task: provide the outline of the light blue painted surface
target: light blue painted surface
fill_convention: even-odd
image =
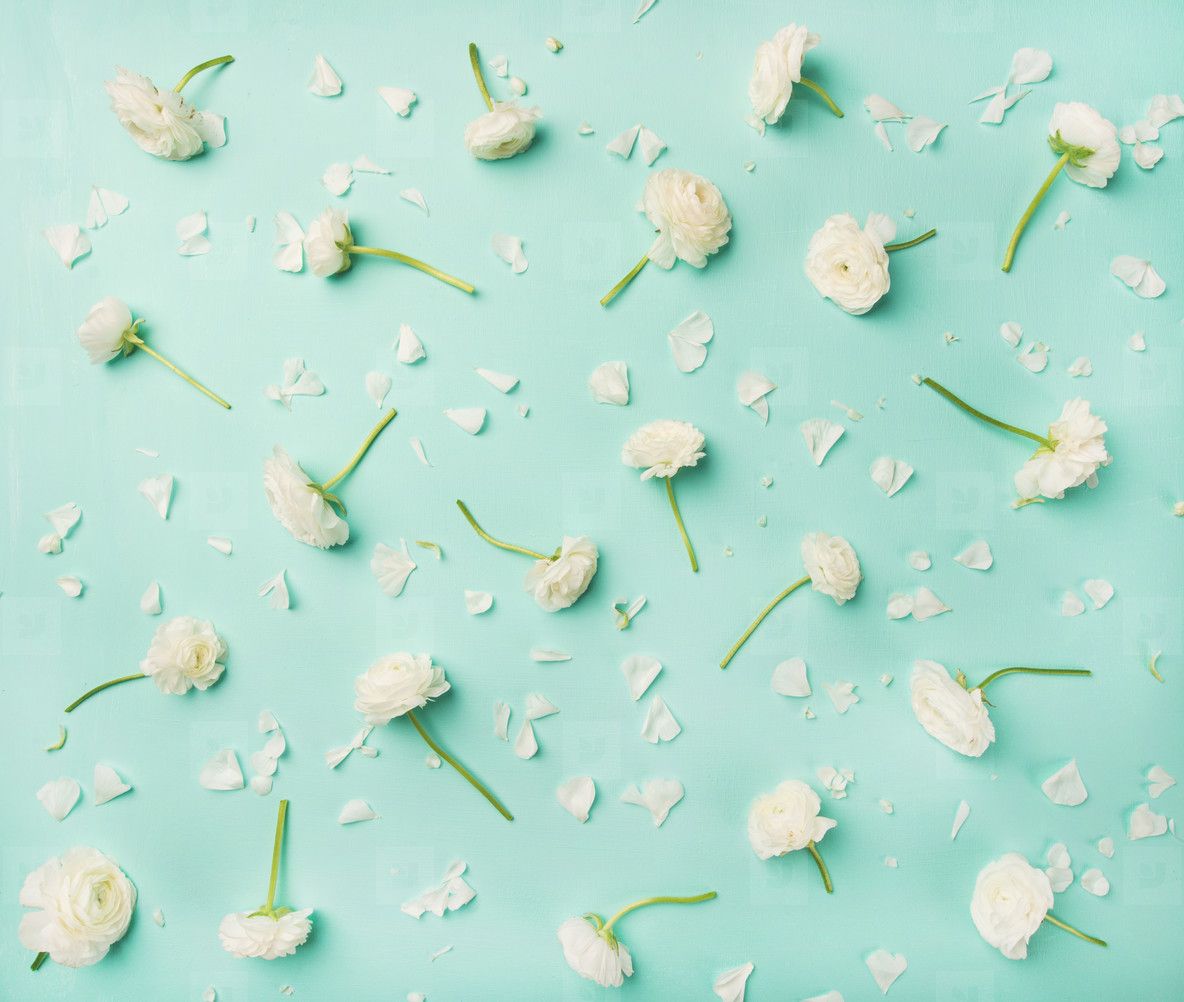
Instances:
[[[720,971],[753,960],[749,999],[801,999],[835,987],[851,1002],[879,997],[861,958],[883,946],[910,960],[890,998],[947,1002],[1178,997],[1184,850],[1172,836],[1128,844],[1124,825],[1152,762],[1181,772],[1181,549],[1171,503],[1184,493],[1181,457],[1180,236],[1184,125],[1163,129],[1164,162],[1146,175],[1129,158],[1103,193],[1058,180],[1006,277],[997,266],[1012,225],[1051,164],[1043,129],[1055,100],[1087,100],[1120,125],[1141,115],[1152,94],[1178,89],[1184,17],[1164,5],[976,3],[723,5],[663,0],[635,27],[631,2],[472,5],[195,3],[27,5],[7,11],[4,41],[3,554],[0,569],[5,768],[0,819],[0,984],[13,999],[197,999],[212,984],[226,1002],[272,998],[289,983],[299,999],[593,999],[602,991],[566,969],[553,931],[565,917],[656,894],[719,890],[714,904],[642,911],[621,925],[638,967],[622,998],[707,998]],[[78,842],[103,848],[124,866],[141,892],[133,930],[99,967],[31,973],[15,935],[25,872]],[[595,302],[649,244],[645,221],[633,211],[647,168],[606,156],[603,144],[640,119],[671,145],[657,165],[692,168],[718,183],[736,217],[732,243],[705,270],[648,271],[607,311]],[[429,650],[455,685],[425,720],[518,814],[509,826],[449,770],[431,771],[409,726],[374,735],[380,756],[327,771],[322,754],[354,733],[351,680],[380,653]],[[1074,886],[1057,900],[1061,916],[1111,941],[1106,952],[1045,928],[1025,964],[1008,962],[978,938],[967,911],[977,869],[1008,849],[1038,861],[1060,839],[1078,871],[1100,864],[1114,888],[1102,901]],[[1024,445],[973,424],[909,380],[928,372],[1009,420],[1038,428],[1080,393],[1108,420],[1114,462],[1097,490],[1015,513],[1008,508]],[[332,200],[318,183],[327,164],[365,154],[396,173],[360,177],[345,200],[361,239],[418,254],[480,287],[474,299],[404,269],[364,259],[339,282],[280,273],[270,265],[272,213],[290,209],[303,223]],[[297,545],[273,522],[260,489],[260,462],[279,441],[322,477],[338,467],[377,416],[361,382],[371,368],[391,372],[399,415],[345,489],[354,539],[330,554]],[[130,143],[109,112],[101,82],[123,63],[168,84],[192,63],[226,51],[239,61],[190,85],[193,99],[228,116],[229,145],[183,165],[155,161]],[[832,211],[892,213],[905,237],[935,224],[940,238],[893,260],[893,291],[870,316],[851,319],[819,299],[800,272],[807,238]],[[906,678],[916,656],[981,673],[1010,662],[1092,665],[1092,681],[1005,680],[994,692],[999,743],[980,761],[958,760],[914,724]],[[156,625],[136,604],[151,579],[162,582],[166,614],[210,616],[231,645],[227,676],[207,693],[174,700],[141,683],[107,693],[70,718],[67,748],[47,756],[65,703],[93,682],[135,669]],[[745,812],[754,795],[828,764],[856,770],[848,799],[825,804],[840,824],[822,845],[837,887],[827,899],[806,856],[761,864],[745,842]],[[235,960],[218,947],[218,918],[261,900],[277,798],[292,798],[282,900],[316,909],[314,938],[294,958],[273,964]],[[480,107],[464,50],[472,37],[487,58],[504,51],[547,116],[536,149],[507,164],[473,162],[459,138]],[[741,122],[752,50],[792,16],[824,36],[806,65],[849,113],[839,122],[805,92],[763,141]],[[491,531],[545,550],[567,532],[593,535],[604,557],[594,588],[574,610],[548,617],[518,591],[526,562],[480,543],[451,505],[463,496]],[[691,577],[660,491],[618,463],[619,446],[636,426],[661,416],[691,419],[708,434],[708,461],[676,482],[703,571]],[[814,528],[844,534],[857,546],[867,580],[851,605],[800,592],[770,619],[726,674],[715,661],[766,598],[799,575],[798,538]],[[235,403],[226,415],[145,358],[92,369],[71,334],[93,301],[113,293],[149,320],[151,341]],[[196,772],[218,747],[253,752],[260,709],[273,709],[290,739],[272,797],[202,791]],[[126,193],[132,208],[92,236],[95,251],[67,274],[42,240],[43,226],[82,218],[92,182]],[[967,98],[1004,78],[1014,48],[1048,47],[1057,66],[997,128],[980,126]],[[655,686],[685,728],[672,745],[648,746],[617,666],[631,652],[653,653],[666,667]],[[925,155],[881,150],[859,103],[871,91],[951,124]],[[539,723],[540,756],[523,763],[491,735],[491,705],[541,691],[563,711]],[[398,905],[436,880],[452,859],[468,860],[476,902],[443,920],[402,916]],[[367,568],[374,543],[437,540],[444,562],[424,554],[402,598],[382,597]],[[718,330],[705,367],[689,377],[673,369],[664,333],[694,308],[709,312]],[[662,829],[617,797],[628,783],[677,776],[688,792]],[[840,417],[832,398],[866,413],[816,470],[796,429],[809,416]],[[300,354],[330,389],[287,412],[260,394]],[[1106,274],[1120,252],[1153,259],[1170,286],[1161,300],[1142,302]],[[955,611],[928,623],[885,621],[889,593],[930,585]],[[610,358],[629,362],[634,399],[626,410],[594,405],[585,377]],[[816,720],[768,688],[773,665],[796,654],[810,664]],[[62,556],[37,554],[43,512],[72,499],[85,511]],[[1074,810],[1050,805],[1038,784],[1076,756],[1091,797]],[[1118,593],[1107,609],[1063,620],[1059,597],[1091,576],[1111,579]],[[996,331],[1008,319],[1054,349],[1041,376],[1020,368]],[[41,811],[33,792],[60,774],[81,779],[85,797],[61,825]],[[751,367],[777,382],[767,429],[735,401],[735,379]],[[556,805],[554,787],[579,773],[595,776],[599,800],[582,828]],[[214,252],[190,260],[175,254],[174,222],[206,208]],[[868,465],[880,454],[908,459],[918,474],[890,501],[869,482]],[[173,472],[178,484],[169,521],[158,521],[134,487],[154,472]],[[135,793],[95,809],[89,776],[96,760],[116,766]],[[341,98],[315,99],[304,87],[318,50],[346,80]],[[517,278],[488,250],[494,231],[522,235],[531,269]],[[401,368],[389,347],[402,320],[421,333],[428,361]],[[410,119],[397,119],[374,94],[378,85],[411,86],[421,97]],[[487,406],[486,431],[469,439],[440,414],[449,406]],[[275,613],[254,589],[285,566],[295,608]],[[610,602],[644,592],[651,603],[629,632],[613,630]],[[985,575],[959,568],[950,557],[981,536],[997,559]],[[334,819],[348,798],[365,797],[383,818],[345,830]],[[856,680],[862,702],[838,718],[821,686]],[[503,398],[471,373],[479,365],[521,375],[520,389]],[[495,592],[492,614],[467,617],[463,588]],[[72,572],[87,582],[82,600],[66,600],[53,579]],[[572,651],[567,665],[532,664],[532,645]],[[1064,372],[1078,354],[1092,357],[1095,375],[1074,382]],[[423,189],[430,219],[396,196],[405,185]],[[948,827],[962,797],[973,813],[954,844]],[[935,559],[923,576],[905,562],[920,547]],[[204,544],[210,534],[234,539],[229,560]],[[421,436],[434,466],[422,468],[406,441]],[[1107,833],[1119,844],[1110,862],[1092,848]],[[1136,328],[1147,332],[1145,355],[1125,347]],[[1144,665],[1159,648],[1165,686]],[[1153,804],[1175,814],[1178,789]]]

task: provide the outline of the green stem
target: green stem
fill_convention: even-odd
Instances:
[[[812,839],[806,847],[816,863],[822,877],[825,889],[828,894],[833,893],[833,886],[828,869],[817,848],[815,843]]]
[[[1092,672],[1087,669],[1060,669],[1014,666],[997,670],[988,676],[975,688],[981,691],[989,684],[996,679],[1009,674],[1018,673],[1036,674],[1043,675],[1091,676]]]
[[[1014,231],[1006,251],[1004,260],[1001,267],[1005,273],[1010,271],[1017,246],[1021,236],[1036,209],[1047,193],[1060,171],[1069,163],[1071,156],[1070,151],[1062,154],[1020,219]]]
[[[406,715],[412,724],[429,747],[442,759],[447,762],[479,792],[504,817],[509,821],[513,821],[513,816],[502,804],[491,791],[487,788],[466,768],[433,740],[419,722],[413,711],[408,711]]]
[[[798,588],[812,580],[808,574],[787,587],[770,601],[738,640],[729,650],[720,663],[720,668],[725,669],[740,649],[761,623],[781,601]]]
[[[473,294],[475,290],[471,284],[442,271],[420,260],[398,252],[380,248],[353,245],[343,249],[348,253],[366,254],[384,257],[407,265],[425,273],[468,294]]]
[[[458,499],[456,503],[462,514],[477,534],[483,539],[496,547],[521,554],[541,560],[551,560],[548,556],[534,550],[497,540],[482,529],[473,516],[464,502]]]
[[[350,460],[336,475],[320,486],[322,491],[328,491],[350,473],[358,464],[381,432],[397,414],[397,410],[393,408],[382,417]]]
[[[1104,947],[1109,946],[1106,942],[1098,938],[1088,935],[1058,919],[1050,913],[1046,913],[1044,920],[1088,942]]]
[[[835,103],[824,89],[814,81],[804,77],[799,80],[800,84],[813,91],[820,96],[830,110],[837,118],[844,118],[844,113]]]
[[[948,400],[978,419],[999,428],[1036,442],[1041,446],[1052,450],[1054,446],[1051,440],[1038,434],[1001,421],[991,417],[971,406],[933,379],[927,377],[922,380],[922,384],[933,389]]]
[[[272,857],[267,900],[264,909],[269,912],[273,911],[282,847],[282,843],[289,801],[283,798],[279,805]]]
[[[493,110],[493,102],[487,88],[480,65],[478,51],[476,43],[469,43],[469,53],[471,65],[476,82],[488,110]]]
[[[234,62],[234,58],[231,54],[211,59],[199,64],[188,71],[173,89],[175,92],[180,93],[187,84],[193,77],[207,69],[220,65],[227,64]]]
[[[64,713],[70,713],[80,705],[92,696],[106,689],[120,684],[126,682],[147,677],[142,673],[134,673],[107,681],[91,689],[85,693],[66,707]]]
[[[602,307],[606,306],[637,276],[647,263],[649,259],[647,252],[639,261],[599,302]]]
[[[173,363],[147,345],[145,341],[132,331],[124,332],[124,340],[155,359],[202,393],[227,410],[231,409],[231,404],[185,372]]]
[[[667,495],[683,542],[689,557],[693,574],[698,572],[698,565],[694,549],[688,535],[674,494],[673,483],[673,477],[665,477]]]
[[[48,952],[38,952],[29,969],[34,972],[38,971],[49,957]]]
[[[712,900],[717,897],[717,892],[709,891],[695,896],[656,896],[637,901],[621,909],[608,920],[598,932],[602,935],[611,931],[612,926],[625,915],[644,907],[655,904],[692,904]]]
[[[937,235],[937,229],[933,228],[928,231],[908,241],[884,245],[885,252],[892,252],[907,249],[916,246]]]

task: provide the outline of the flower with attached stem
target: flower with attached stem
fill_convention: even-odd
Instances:
[[[991,704],[984,696],[984,689],[996,679],[1012,674],[1023,674],[1088,677],[1092,674],[1091,670],[1080,668],[1057,669],[1021,666],[1006,667],[991,673],[978,686],[969,686],[965,674],[959,670],[952,679],[944,666],[931,660],[916,660],[910,683],[911,705],[916,718],[926,732],[951,749],[967,757],[980,757],[995,740],[995,730],[987,709]]]
[[[206,396],[227,410],[232,406],[227,401],[193,378],[148,345],[140,333],[140,328],[145,322],[143,318],[134,319],[127,305],[117,298],[107,296],[92,307],[76,333],[79,343],[87,353],[91,364],[103,364],[121,356],[129,355],[138,350],[155,359]]]
[[[1065,491],[1084,483],[1092,487],[1097,485],[1097,470],[1110,464],[1112,460],[1105,447],[1104,434],[1108,430],[1105,422],[1090,412],[1088,401],[1076,398],[1065,403],[1060,417],[1049,426],[1046,436],[1004,422],[989,416],[970,405],[933,379],[925,377],[920,382],[981,421],[1037,443],[1038,448],[1014,477],[1015,486],[1020,498],[1015,507],[1041,500],[1063,498]]]
[[[794,84],[799,83],[816,93],[836,117],[843,118],[844,114],[821,86],[812,80],[802,77],[801,70],[805,54],[819,44],[821,37],[809,31],[806,26],[790,23],[776,33],[772,39],[762,42],[757,48],[748,93],[753,112],[748,122],[763,136],[766,124],[775,125],[784,113],[792,94]]]
[[[779,603],[804,584],[811,583],[813,590],[831,596],[838,606],[853,598],[862,579],[861,568],[855,551],[844,538],[818,532],[805,535],[800,546],[806,574],[788,586],[771,600],[721,660],[720,668],[725,669],[740,649],[761,623]]]
[[[388,249],[357,245],[354,240],[347,214],[334,208],[327,208],[311,222],[304,239],[304,250],[311,270],[316,276],[324,278],[345,272],[351,267],[351,254],[371,255],[389,259],[410,266],[466,293],[473,294],[474,286],[416,258]]]
[[[363,715],[367,724],[374,726],[386,725],[393,719],[405,716],[425,742],[437,756],[448,763],[465,779],[509,822],[514,817],[490,790],[486,787],[463,765],[440,746],[425,730],[414,712],[449,690],[450,686],[442,669],[433,665],[430,655],[399,652],[380,658],[355,680],[355,709]]]
[[[525,590],[531,593],[538,605],[547,612],[554,612],[570,607],[584,594],[597,570],[598,549],[588,537],[564,537],[561,545],[550,555],[495,539],[480,527],[464,502],[458,499],[456,503],[463,516],[478,535],[493,546],[534,558],[535,562],[527,573],[525,581]]]
[[[491,98],[482,73],[476,43],[470,43],[468,48],[472,69],[478,88],[488,111],[465,126],[464,141],[467,149],[474,157],[484,160],[498,160],[507,159],[526,151],[535,139],[535,121],[542,116],[538,107],[522,108],[515,101],[505,102],[495,101]]]
[[[1062,170],[1073,180],[1090,187],[1104,188],[1117,169],[1121,156],[1116,127],[1088,105],[1078,102],[1055,104],[1049,126],[1048,145],[1059,158],[1021,217],[1012,235],[1001,267],[1004,272],[1010,272],[1019,240],[1033,214]]]
[[[270,960],[292,955],[309,937],[312,925],[309,919],[313,909],[294,910],[286,906],[276,907],[275,901],[285,825],[289,802],[285,798],[279,804],[266,902],[256,910],[230,913],[221,920],[218,932],[221,943],[226,951],[240,957]]]
[[[656,477],[665,479],[667,497],[690,561],[692,571],[697,573],[698,565],[694,549],[688,535],[674,494],[673,477],[682,467],[695,467],[706,454],[702,450],[706,441],[703,433],[689,423],[671,420],[659,420],[643,426],[630,437],[622,449],[621,460],[627,466],[644,469],[640,477],[643,481]]]
[[[807,784],[797,780],[784,781],[771,793],[762,795],[752,804],[748,819],[748,837],[753,850],[760,859],[766,860],[804,849],[808,851],[818,868],[826,893],[833,893],[833,886],[829,872],[817,848],[817,843],[838,823],[834,820],[820,816],[821,802],[814,790]]]
[[[205,61],[188,71],[171,91],[161,91],[146,77],[119,67],[115,81],[108,81],[103,85],[111,99],[112,107],[120,122],[141,149],[157,157],[177,161],[186,160],[202,152],[206,144],[217,148],[225,144],[224,120],[220,116],[199,110],[181,96],[181,92],[193,77],[207,69],[234,62],[234,56],[226,55]]]
[[[353,471],[381,432],[397,414],[393,407],[381,418],[347,464],[335,475],[323,483],[314,482],[302,468],[278,445],[274,447],[273,456],[263,463],[263,481],[266,497],[275,517],[298,541],[323,549],[344,544],[349,539],[349,527],[344,518],[347,510],[339,497],[330,491]]]
[[[561,924],[557,932],[567,964],[578,974],[604,987],[621,987],[624,977],[633,976],[633,967],[631,953],[615,934],[614,927],[619,920],[633,911],[656,904],[693,904],[713,900],[718,896],[714,890],[693,896],[659,896],[642,899],[624,907],[606,921],[597,913],[587,913],[582,916],[570,918]]]

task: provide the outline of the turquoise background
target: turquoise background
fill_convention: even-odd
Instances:
[[[662,0],[635,26],[632,0],[447,5],[193,2],[10,5],[3,35],[3,470],[0,630],[5,761],[0,828],[0,995],[23,1000],[198,999],[209,984],[225,1002],[272,998],[289,983],[299,999],[598,999],[604,992],[567,969],[554,933],[563,919],[651,895],[719,891],[713,904],[640,911],[619,927],[637,966],[623,999],[709,998],[717,974],[752,960],[748,999],[802,999],[835,988],[850,1002],[880,997],[862,959],[880,946],[909,958],[890,998],[948,1002],[1179,997],[1184,848],[1172,835],[1130,844],[1125,825],[1153,762],[1180,776],[1184,568],[1172,503],[1184,494],[1181,426],[1184,124],[1164,127],[1162,164],[1144,174],[1129,156],[1104,192],[1058,180],[1023,241],[1011,276],[997,268],[1012,225],[1052,164],[1044,129],[1055,100],[1086,100],[1119,125],[1140,118],[1153,94],[1178,90],[1184,13],[1161,3],[697,3]],[[77,843],[109,852],[134,879],[141,898],[130,934],[98,967],[30,973],[16,934],[23,874]],[[736,218],[731,243],[702,271],[649,269],[606,311],[596,301],[650,244],[647,223],[633,211],[648,168],[606,155],[606,142],[640,120],[670,144],[655,167],[684,166],[716,181]],[[1099,865],[1114,887],[1102,900],[1074,885],[1056,901],[1059,916],[1111,941],[1105,952],[1046,927],[1025,963],[1009,962],[979,939],[967,912],[977,870],[1011,849],[1041,865],[1051,842],[1066,842],[1077,874]],[[447,768],[431,772],[411,727],[396,723],[371,738],[381,755],[326,770],[323,752],[353,735],[352,680],[381,653],[429,651],[454,685],[424,721],[516,811],[510,826]],[[973,423],[909,379],[929,373],[1010,422],[1041,428],[1079,393],[1108,421],[1113,467],[1062,502],[1009,510],[1024,444]],[[339,467],[378,416],[362,382],[372,368],[391,373],[399,415],[343,490],[353,539],[327,553],[296,544],[271,517],[260,485],[260,463],[278,441],[322,478]],[[227,116],[229,144],[185,164],[143,154],[118,127],[101,86],[119,63],[169,84],[193,63],[226,51],[238,62],[191,83],[186,96]],[[801,272],[807,239],[831,212],[892,214],[902,239],[937,225],[939,238],[893,259],[893,290],[870,315],[852,319],[818,297]],[[907,675],[921,656],[979,675],[1009,663],[1090,665],[1092,680],[1006,679],[992,695],[999,741],[982,760],[962,760],[923,734],[908,709]],[[231,645],[227,675],[208,693],[165,699],[148,684],[121,686],[65,719],[60,707],[91,684],[135,669],[160,621],[137,610],[150,579],[162,584],[166,614],[210,617]],[[837,890],[828,898],[805,855],[760,863],[745,840],[746,809],[755,795],[828,764],[856,771],[847,800],[824,802],[839,826],[822,844]],[[472,299],[404,268],[364,259],[338,281],[273,268],[271,216],[288,209],[304,224],[329,203],[349,209],[359,239],[418,255],[477,284]],[[507,163],[478,163],[463,151],[462,127],[482,110],[464,50],[507,56],[546,115],[535,149]],[[240,961],[220,949],[218,919],[262,900],[276,804],[292,798],[281,893],[285,904],[316,908],[311,942],[282,963]],[[753,49],[792,17],[823,36],[805,65],[848,113],[841,122],[805,91],[763,140],[742,122]],[[602,570],[578,607],[547,616],[519,590],[527,562],[477,540],[452,506],[460,496],[493,533],[539,549],[584,532],[601,545]],[[641,423],[668,416],[692,421],[706,432],[708,459],[676,484],[703,570],[691,576],[660,489],[619,463],[620,444]],[[775,613],[725,674],[715,663],[763,602],[800,574],[799,537],[817,528],[850,538],[866,578],[850,605],[801,592]],[[227,415],[143,356],[92,368],[73,335],[93,301],[116,294],[147,320],[151,343],[234,402]],[[196,773],[216,749],[234,746],[246,772],[261,708],[277,715],[290,742],[270,797],[201,790]],[[1049,48],[1056,68],[997,128],[979,125],[970,97],[1005,78],[1014,49]],[[84,218],[91,183],[128,195],[131,209],[91,236],[94,252],[67,273],[43,241],[44,226]],[[950,125],[924,155],[881,150],[860,101],[872,91]],[[525,763],[491,735],[491,711],[539,691],[562,709],[536,725],[541,753]],[[367,568],[375,542],[438,541],[443,562],[423,551],[402,598],[383,597]],[[398,912],[460,858],[478,898],[444,920]],[[675,370],[664,334],[696,308],[716,322],[706,366],[689,376]],[[662,829],[617,798],[629,782],[676,776],[687,792]],[[1107,274],[1116,253],[1151,258],[1169,285],[1161,299],[1143,302]],[[329,390],[286,410],[261,395],[299,354]],[[595,405],[584,383],[599,362],[626,359],[634,393],[627,409]],[[335,200],[318,183],[325,166],[364,154],[394,169]],[[926,623],[886,621],[887,596],[926,584],[954,610]],[[796,654],[809,663],[816,720],[768,686],[773,665]],[[85,514],[58,557],[36,552],[43,512],[74,499]],[[1049,804],[1039,782],[1075,756],[1091,796],[1077,809]],[[1044,374],[1024,371],[996,331],[1008,319],[1053,348]],[[1110,579],[1118,594],[1104,610],[1062,619],[1059,598],[1091,576]],[[33,798],[44,781],[66,774],[83,782],[83,801],[58,825]],[[635,651],[656,655],[666,667],[642,704],[631,703],[618,664]],[[849,425],[823,467],[812,466],[797,425],[822,415]],[[735,379],[751,367],[776,381],[768,427],[736,402]],[[595,777],[599,797],[584,827],[557,806],[556,785],[581,773]],[[638,735],[651,696],[663,696],[685,730],[673,743],[650,747]],[[174,222],[201,207],[209,212],[209,256],[177,256]],[[113,764],[136,790],[97,810],[90,800],[93,763]],[[907,459],[918,472],[889,500],[867,476],[879,455]],[[159,471],[177,477],[171,516],[160,522],[135,487]],[[318,51],[341,73],[346,91],[326,101],[304,89]],[[531,268],[517,277],[488,249],[493,232],[520,234]],[[420,332],[428,360],[400,367],[390,347],[401,321]],[[463,405],[489,408],[486,430],[470,439],[441,415]],[[997,563],[984,575],[950,559],[975,538],[988,539]],[[294,608],[274,612],[255,589],[284,566]],[[629,631],[614,630],[611,602],[644,593],[651,601]],[[410,119],[396,118],[374,90],[407,85],[420,95]],[[366,798],[382,819],[342,829],[336,813],[349,798]],[[837,717],[822,684],[855,680],[862,702]],[[504,398],[472,373],[476,365],[520,375],[521,387]],[[463,588],[497,595],[489,615],[466,615]],[[53,579],[74,572],[87,584],[80,601],[65,599]],[[568,664],[533,664],[534,645],[571,651]],[[973,810],[956,842],[947,833],[960,798]],[[423,190],[431,217],[397,197],[406,185]],[[1064,370],[1083,354],[1096,374],[1072,381]],[[1147,655],[1162,648],[1163,686],[1146,671]],[[229,559],[205,545],[208,534],[234,539]],[[905,560],[925,548],[935,565],[920,575]],[[421,466],[406,441],[421,436],[433,466]],[[65,750],[46,755],[61,721],[69,725]],[[1105,834],[1118,843],[1113,861],[1092,847]],[[1135,329],[1147,332],[1144,355],[1125,346]],[[1151,805],[1172,816],[1178,788]],[[848,423],[832,398],[867,415]]]

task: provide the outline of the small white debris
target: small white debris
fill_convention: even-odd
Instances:
[[[950,833],[950,840],[952,841],[956,838],[969,816],[970,812],[970,806],[967,801],[961,800],[955,814]]]

